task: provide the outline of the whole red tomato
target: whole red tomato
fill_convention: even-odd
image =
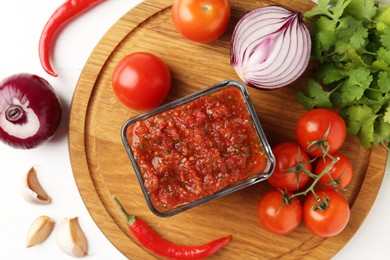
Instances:
[[[325,237],[329,237],[334,236],[340,233],[346,226],[349,220],[350,216],[350,209],[348,204],[344,197],[338,193],[332,190],[321,190],[316,192],[320,200],[319,202],[312,193],[307,197],[304,203],[303,208],[303,220],[307,228],[314,234],[318,236]]]
[[[300,201],[296,197],[292,199],[289,203],[285,203],[285,195],[281,191],[277,190],[273,190],[263,195],[258,204],[257,212],[259,221],[265,228],[271,232],[278,234],[286,234],[290,232],[296,228],[300,224],[302,220],[302,206]]]
[[[228,0],[174,0],[172,6],[172,15],[173,23],[177,30],[185,37],[192,41],[204,43],[210,42],[220,37],[225,31],[228,25],[230,17],[230,4]]]
[[[322,146],[324,151],[326,151],[331,154],[336,153],[343,144],[346,138],[346,126],[342,117],[332,110],[319,108],[319,109],[310,110],[302,115],[296,126],[296,134],[299,144],[310,154],[314,156],[319,157],[323,155]]]
[[[145,52],[135,52],[127,56],[120,61],[114,70],[112,78],[112,83],[114,92],[120,101],[128,107],[139,110],[146,110],[154,108],[161,104],[164,100],[169,92],[171,81],[171,76],[167,65],[158,57],[153,54]]]
[[[338,158],[339,160],[332,166],[328,169],[328,173],[324,175],[319,179],[319,183],[325,187],[331,189],[335,188],[339,190],[343,190],[347,187],[351,180],[353,175],[353,168],[352,164],[348,158],[340,153],[337,153],[332,155],[333,158]],[[320,175],[332,162],[332,158],[328,156],[320,160],[319,159],[315,168],[315,174]]]
[[[310,176],[304,173],[303,170],[310,171],[312,170],[312,166],[310,162],[310,159],[306,152],[297,144],[288,142],[276,145],[272,150],[275,157],[275,168],[271,176],[267,180],[273,187],[278,188],[282,190],[293,191],[297,190],[301,188],[310,180]]]

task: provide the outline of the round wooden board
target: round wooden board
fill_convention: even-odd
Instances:
[[[373,204],[383,178],[387,153],[382,147],[364,151],[356,138],[349,137],[341,151],[353,160],[355,174],[349,190],[346,195],[352,208],[351,220],[345,230],[338,236],[326,239],[311,235],[302,224],[297,230],[286,236],[273,235],[264,230],[258,223],[256,212],[257,203],[262,194],[271,188],[265,183],[258,184],[169,218],[160,218],[152,214],[148,208],[130,162],[120,139],[120,129],[127,119],[139,113],[127,108],[116,99],[111,86],[111,74],[116,65],[125,55],[137,51],[148,51],[161,57],[169,67],[173,78],[171,90],[166,103],[226,79],[238,79],[229,62],[229,40],[235,24],[245,12],[260,6],[279,4],[296,10],[304,11],[313,7],[309,0],[251,1],[231,0],[232,16],[228,30],[220,39],[209,44],[196,44],[184,39],[176,32],[171,21],[169,0],[146,0],[123,16],[107,33],[95,48],[82,72],[73,98],[70,117],[69,134],[70,157],[75,180],[87,208],[97,225],[113,244],[126,256],[133,259],[152,259],[157,258],[138,244],[126,227],[126,221],[113,202],[112,195],[118,196],[128,211],[144,219],[155,231],[168,240],[179,243],[192,245],[201,244],[229,234],[233,235],[233,240],[212,258],[219,259],[235,259],[302,258],[302,257],[327,259],[334,255],[344,246],[360,227]],[[272,91],[262,91],[249,88],[252,99],[266,135],[272,145],[285,141],[294,141],[294,127],[297,120],[304,110],[293,97],[293,93],[305,83],[305,77],[311,73],[309,68],[302,77],[289,87]]]

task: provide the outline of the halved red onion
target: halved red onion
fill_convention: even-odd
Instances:
[[[301,76],[307,67],[309,62],[311,50],[311,40],[309,30],[302,20],[302,16],[300,12],[292,11],[279,6],[267,6],[260,8],[254,9],[243,16],[236,25],[231,40],[231,63],[239,77],[248,85],[263,89],[273,89],[283,87],[291,83]]]
[[[60,123],[62,112],[59,100],[56,95],[51,85],[44,79],[38,76],[26,73],[21,73],[6,78],[0,85],[0,140],[13,147],[18,148],[30,149],[35,147],[47,140],[53,136]]]

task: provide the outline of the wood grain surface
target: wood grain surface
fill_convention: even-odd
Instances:
[[[200,244],[230,234],[234,237],[229,244],[211,258],[216,259],[269,259],[273,258],[292,259],[308,258],[313,259],[327,259],[334,255],[346,244],[359,228],[373,205],[383,178],[387,153],[384,148],[363,149],[356,138],[349,136],[341,152],[348,156],[353,162],[355,174],[351,185],[346,195],[352,209],[350,222],[344,231],[338,236],[326,239],[313,236],[302,224],[296,231],[284,236],[274,235],[264,230],[258,223],[256,211],[258,201],[263,193],[270,189],[266,183],[260,183],[179,214],[170,218],[158,218],[148,208],[120,137],[121,127],[127,119],[140,113],[124,106],[116,98],[111,87],[111,75],[117,63],[127,54],[138,51],[148,51],[162,58],[167,64],[173,77],[171,89],[166,103],[226,79],[234,79],[239,80],[229,62],[229,41],[235,24],[244,13],[258,7],[277,4],[296,10],[305,11],[313,7],[309,0],[251,1],[231,0],[232,15],[228,30],[221,38],[209,44],[199,44],[188,41],[176,32],[171,20],[169,0],[146,0],[123,16],[107,33],[98,44],[83,69],[72,102],[69,127],[69,144],[70,156],[74,177],[81,195],[89,212],[98,226],[111,242],[127,257],[133,259],[153,259],[158,258],[138,244],[127,229],[125,219],[112,200],[112,195],[117,196],[129,212],[142,218],[158,233],[163,237],[174,242],[190,245]],[[303,76],[288,87],[272,91],[261,91],[249,87],[249,91],[265,133],[271,145],[286,141],[295,141],[294,128],[299,116],[305,111],[293,96],[294,92],[303,86],[306,78],[312,73],[312,65]]]

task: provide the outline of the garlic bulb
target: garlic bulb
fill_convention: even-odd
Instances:
[[[62,251],[69,255],[73,257],[82,257],[87,255],[88,247],[87,241],[85,236],[79,224],[77,216],[73,218],[67,218],[63,219],[58,228],[57,238],[57,242]]]
[[[22,181],[21,193],[24,199],[28,202],[34,204],[48,204],[51,202],[51,198],[49,196],[39,183],[35,169],[32,167],[25,175]]]
[[[32,247],[41,243],[45,241],[51,233],[53,229],[54,225],[54,221],[50,218],[44,215],[43,215],[39,217],[31,224],[27,234],[27,238],[26,247]]]

